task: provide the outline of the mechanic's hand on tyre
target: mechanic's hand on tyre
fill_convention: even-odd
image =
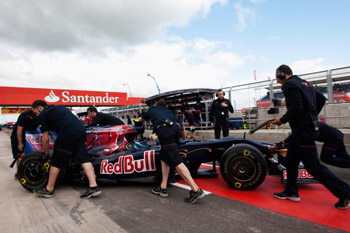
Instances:
[[[47,154],[44,153],[46,152],[42,152],[41,157],[42,155],[42,158],[44,161],[49,159],[49,155]]]

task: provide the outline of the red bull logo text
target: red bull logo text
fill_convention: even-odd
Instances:
[[[140,173],[141,172],[155,171],[156,170],[155,161],[155,152],[156,151],[152,150],[150,151],[146,151],[145,150],[143,159],[135,160],[133,156],[133,155],[122,156],[118,158],[118,161],[114,163],[109,163],[107,159],[102,161],[101,163],[100,170],[100,174],[108,174],[110,175],[114,173],[115,174],[130,174],[134,172]]]
[[[42,135],[40,134],[27,134],[26,137],[26,141],[32,146],[34,150],[42,150]],[[53,149],[54,143],[54,137],[51,135],[49,135],[49,139],[50,149]]]
[[[299,169],[299,171],[298,178],[301,179],[313,179],[314,177],[308,173],[306,169]],[[285,179],[286,181],[287,177],[287,170],[283,170],[283,179]]]

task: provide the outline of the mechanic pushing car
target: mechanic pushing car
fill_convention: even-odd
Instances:
[[[11,136],[11,144],[13,156],[15,158],[21,153],[25,151],[25,132],[28,130],[35,130],[39,125],[38,119],[35,115],[31,109],[20,114],[13,128],[13,130]],[[19,179],[17,177],[17,172],[15,175],[15,179]],[[17,166],[18,168],[18,163]]]
[[[284,191],[279,193],[274,193],[274,197],[285,200],[300,201],[297,185],[298,167],[301,160],[304,163],[305,167],[310,174],[321,183],[335,196],[340,200],[335,205],[336,208],[345,209],[349,207],[350,191],[350,186],[332,173],[325,165],[321,164],[318,158],[315,140],[317,137],[317,115],[321,110],[325,102],[325,97],[320,93],[315,90],[315,88],[306,81],[301,79],[293,73],[289,66],[285,65],[280,65],[276,71],[276,81],[281,84],[286,101],[287,111],[281,118],[277,118],[269,123],[280,125],[289,122],[292,132],[289,144],[286,158],[287,178],[287,183]]]
[[[32,109],[35,115],[39,117],[40,129],[42,133],[42,143],[44,156],[49,156],[49,130],[53,131],[57,134],[57,138],[54,144],[54,152],[51,158],[51,164],[47,186],[40,188],[36,188],[32,191],[39,196],[47,198],[53,197],[55,183],[61,169],[66,168],[72,158],[74,163],[81,164],[85,172],[89,182],[89,187],[87,191],[79,197],[88,198],[100,195],[101,191],[96,182],[94,169],[91,162],[92,158],[87,154],[86,145],[86,130],[78,118],[73,115],[66,107],[53,105],[47,106],[46,102],[37,99],[32,105]]]
[[[88,126],[88,127],[97,126],[116,125],[124,125],[124,122],[122,121],[118,118],[112,115],[98,112],[98,111],[95,106],[90,106],[87,110],[88,116],[92,118],[93,120]]]
[[[167,197],[168,195],[167,185],[170,168],[174,168],[175,167],[178,172],[191,188],[190,194],[189,198],[185,198],[185,202],[196,203],[200,199],[204,197],[205,193],[197,185],[194,181],[188,169],[184,164],[178,153],[177,143],[181,137],[184,137],[184,130],[179,121],[172,111],[167,108],[165,101],[161,99],[157,101],[156,105],[151,108],[139,118],[140,121],[149,120],[153,123],[153,128],[158,136],[161,147],[160,159],[161,163],[162,181],[160,185],[151,189],[153,193],[162,197]]]
[[[216,93],[217,99],[212,102],[211,109],[209,114],[209,118],[211,122],[211,126],[214,126],[215,138],[216,139],[220,139],[220,135],[221,127],[223,132],[223,137],[227,137],[229,134],[229,122],[228,120],[229,112],[233,113],[235,111],[234,110],[229,100],[224,98],[225,94],[223,90],[219,89]]]
[[[346,150],[344,142],[344,134],[338,129],[324,123],[319,122],[317,123],[318,131],[317,129],[318,135],[316,141],[320,142],[324,142],[322,148],[320,157],[321,161],[327,164],[342,168],[350,168],[350,157]],[[289,144],[290,136],[280,143],[284,144],[285,146]]]

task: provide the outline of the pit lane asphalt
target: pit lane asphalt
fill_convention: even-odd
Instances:
[[[14,170],[8,167],[12,160],[9,136],[6,132],[0,132],[0,179],[1,183],[0,190],[0,232],[79,232],[204,232],[251,232],[255,233],[264,232],[282,232],[286,233],[305,232],[344,232],[337,229],[288,216],[283,214],[219,196],[210,194],[195,204],[184,203],[183,198],[188,195],[188,191],[178,187],[169,186],[169,198],[162,198],[151,193],[150,190],[153,184],[149,181],[139,182],[124,182],[113,185],[101,185],[103,193],[99,198],[80,199],[79,194],[85,191],[86,187],[82,185],[71,185],[63,184],[56,187],[54,198],[48,199],[40,198],[22,188],[18,181],[13,180]],[[342,175],[349,183],[349,171],[341,168]],[[349,214],[349,211],[344,211],[344,214]]]

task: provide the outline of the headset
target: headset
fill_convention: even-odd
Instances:
[[[284,72],[279,70],[278,68],[276,71],[276,77],[283,80],[284,78],[285,80],[286,76]]]
[[[223,92],[224,97],[225,96],[225,92],[221,89],[220,89],[216,91],[216,97],[218,97],[218,92]]]

